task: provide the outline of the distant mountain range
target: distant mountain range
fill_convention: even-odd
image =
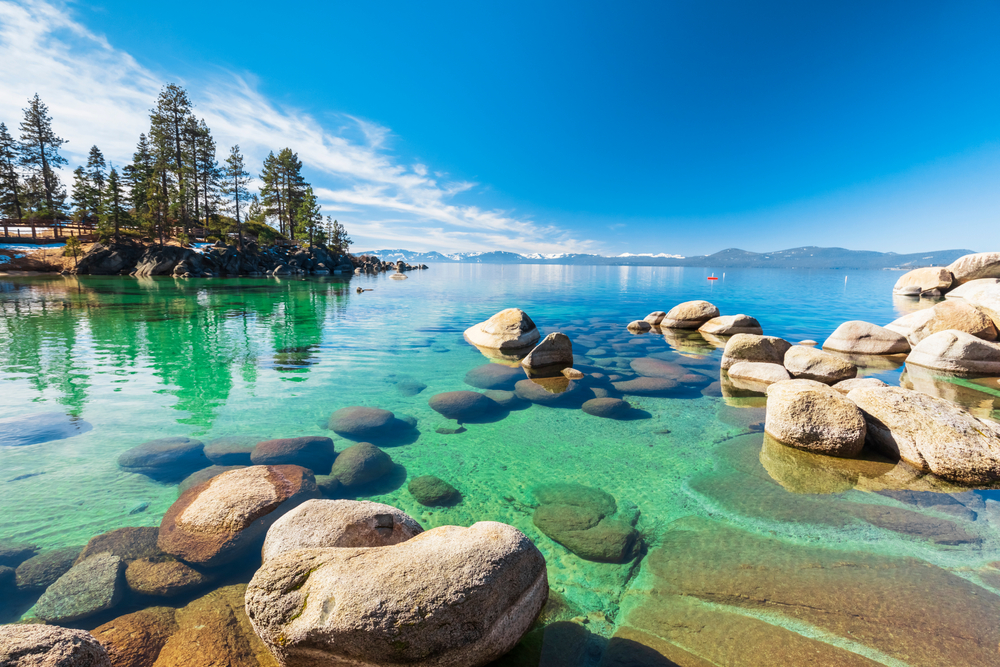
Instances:
[[[445,254],[437,252],[418,252],[401,249],[354,251],[355,255],[373,255],[387,261],[403,260],[408,263],[464,263],[661,266],[682,266],[724,268],[803,268],[826,269],[909,269],[926,266],[945,266],[964,255],[975,252],[967,249],[943,250],[909,254],[887,253],[851,250],[839,248],[802,247],[766,253],[756,253],[734,248],[723,250],[712,255],[688,257],[664,253],[624,254],[613,256],[568,253],[552,254],[529,253],[525,255],[503,251]]]

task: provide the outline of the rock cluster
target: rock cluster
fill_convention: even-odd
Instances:
[[[355,273],[374,273],[394,271],[401,273],[405,271],[420,270],[425,270],[429,268],[426,264],[415,265],[411,265],[400,259],[395,263],[382,260],[377,257],[370,255],[362,255],[354,258],[357,268],[353,269]]]

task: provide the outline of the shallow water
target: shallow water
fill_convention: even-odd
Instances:
[[[900,630],[890,642],[856,636],[858,628],[830,627],[734,592],[740,563],[783,548],[789,569],[820,560],[816,550],[827,549],[832,563],[856,557],[887,559],[896,573],[902,556],[936,568],[924,596],[909,592],[916,604],[957,596],[955,616],[983,614],[981,605],[1000,591],[1000,573],[987,565],[1000,560],[1000,497],[996,491],[964,490],[926,479],[897,480],[887,464],[859,473],[832,473],[814,460],[763,444],[761,400],[722,396],[717,383],[721,351],[698,337],[628,334],[626,323],[690,299],[709,299],[725,314],[747,313],[759,319],[768,335],[822,341],[844,320],[860,319],[882,324],[929,302],[891,297],[897,273],[885,271],[728,270],[707,282],[708,269],[458,264],[409,273],[405,282],[377,276],[294,279],[199,279],[37,276],[0,278],[0,419],[59,411],[86,425],[67,438],[0,449],[0,541],[34,544],[43,550],[82,544],[95,535],[123,526],[156,526],[177,495],[177,486],[119,470],[118,453],[156,437],[186,436],[205,441],[224,436],[268,438],[333,435],[338,451],[351,444],[324,428],[331,411],[350,405],[372,405],[417,418],[419,435],[386,450],[409,478],[433,473],[460,489],[464,500],[451,508],[424,508],[411,497],[401,476],[359,495],[402,508],[427,527],[490,520],[509,522],[529,534],[547,558],[550,584],[571,617],[589,617],[588,628],[597,638],[633,631],[671,642],[715,664],[759,664],[716,638],[679,636],[663,619],[694,618],[741,632],[788,633],[884,664],[933,664],[933,652],[919,644],[929,630]],[[468,424],[462,434],[438,434],[438,427],[456,426],[430,409],[426,401],[438,392],[466,389],[465,373],[489,361],[461,335],[465,328],[514,305],[527,311],[543,332],[565,331],[585,364],[627,370],[629,360],[643,355],[671,361],[704,378],[663,396],[628,398],[650,418],[624,422],[590,417],[579,410],[533,406],[490,424]],[[644,558],[624,565],[584,561],[541,533],[532,522],[535,486],[564,480],[599,488],[642,513],[637,524],[648,550]],[[691,576],[666,576],[652,565],[676,552],[679,527],[718,543],[724,556],[731,529],[746,537],[735,559],[717,564],[718,591],[699,587],[691,562],[705,562],[695,546],[677,556]],[[905,376],[920,390],[943,395],[996,418],[1000,397],[997,380],[951,383]],[[814,606],[840,606],[843,587],[871,585],[868,565],[852,575],[798,580]],[[30,600],[0,610],[0,622],[31,615]],[[902,368],[871,368],[863,372],[899,384]],[[413,379],[428,387],[413,397],[396,386]],[[707,608],[677,607],[674,596],[698,598]]]

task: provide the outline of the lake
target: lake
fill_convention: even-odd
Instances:
[[[0,542],[33,544],[41,551],[84,544],[93,536],[124,526],[156,526],[178,495],[177,480],[166,482],[118,469],[119,453],[156,437],[185,436],[206,442],[229,435],[265,439],[314,435],[333,436],[337,452],[352,444],[325,428],[331,412],[350,405],[380,407],[417,420],[412,436],[383,448],[399,467],[396,475],[347,495],[400,507],[427,528],[492,520],[513,524],[532,539],[547,559],[551,598],[542,619],[550,624],[573,619],[584,634],[579,664],[598,664],[606,652],[650,645],[683,665],[690,655],[715,665],[800,664],[999,665],[1000,493],[965,489],[880,461],[825,460],[764,441],[762,398],[719,385],[720,348],[696,334],[629,334],[627,323],[691,299],[711,300],[724,315],[744,313],[759,319],[767,335],[822,341],[843,321],[857,319],[883,325],[930,302],[892,297],[892,271],[723,270],[682,268],[454,264],[410,272],[406,281],[386,276],[208,279],[30,276],[0,278],[0,419],[57,412],[55,440],[0,448]],[[663,395],[627,397],[646,418],[622,421],[592,417],[575,408],[532,405],[491,423],[467,424],[462,432],[427,405],[439,392],[472,389],[463,379],[489,360],[463,339],[463,330],[508,306],[524,309],[544,334],[560,330],[570,336],[582,370],[631,377],[633,359],[649,357],[681,366],[689,372],[681,386]],[[602,490],[635,519],[641,542],[635,559],[623,564],[587,561],[543,534],[533,523],[537,487],[570,482]],[[950,398],[985,416],[1000,417],[1000,387],[995,380],[946,382],[888,365],[861,373]],[[452,507],[424,508],[407,490],[406,479],[435,474],[459,489],[463,500]],[[35,596],[12,596],[0,609],[0,623],[31,616]],[[86,629],[156,600],[126,599],[118,609],[77,623]],[[255,564],[247,563],[226,581],[246,581]]]

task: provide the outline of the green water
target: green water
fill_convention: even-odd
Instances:
[[[929,480],[845,484],[813,461],[763,454],[762,411],[760,400],[723,398],[717,383],[721,351],[700,338],[630,335],[626,323],[688,299],[708,298],[726,314],[745,313],[759,318],[768,334],[821,341],[842,321],[857,318],[884,324],[924,302],[891,300],[892,271],[731,271],[713,284],[702,269],[460,265],[409,273],[406,282],[385,277],[199,280],[0,276],[0,417],[61,411],[84,420],[93,428],[72,438],[0,450],[0,540],[33,544],[42,549],[84,544],[90,537],[121,526],[156,526],[177,495],[177,486],[118,470],[118,453],[156,437],[187,436],[203,440],[236,435],[265,439],[306,435],[332,435],[339,450],[351,444],[323,428],[330,413],[349,404],[379,407],[416,418],[418,436],[386,450],[409,478],[432,473],[460,489],[464,500],[453,508],[423,508],[402,485],[374,487],[363,497],[400,507],[426,527],[489,520],[511,523],[532,537],[547,559],[550,585],[576,617],[591,615],[590,631],[605,638],[624,626],[626,601],[658,586],[645,558],[622,565],[584,561],[538,531],[532,523],[535,485],[566,480],[599,488],[642,512],[637,526],[651,555],[679,521],[703,520],[701,532],[735,528],[794,547],[818,547],[879,556],[917,558],[977,587],[985,597],[1000,592],[987,564],[1000,560],[1000,505],[994,491],[958,489]],[[426,401],[436,393],[469,388],[462,378],[488,360],[462,338],[462,330],[506,307],[521,307],[545,332],[564,331],[584,364],[624,370],[632,358],[650,355],[679,364],[705,378],[664,396],[627,398],[651,418],[618,422],[591,417],[579,410],[533,406],[493,423],[467,425],[465,433],[441,435],[436,428],[455,425],[431,410]],[[920,389],[948,396],[988,417],[1000,404],[1000,388],[994,379],[954,384],[926,380]],[[921,664],[833,635],[825,640],[886,664]],[[793,618],[779,614],[766,623],[809,636]],[[864,369],[892,384],[901,382],[901,368]],[[409,397],[396,385],[413,379],[428,387]],[[30,612],[30,601],[7,611],[5,621]],[[358,284],[374,290],[357,295]],[[745,664],[735,654],[727,664]]]

